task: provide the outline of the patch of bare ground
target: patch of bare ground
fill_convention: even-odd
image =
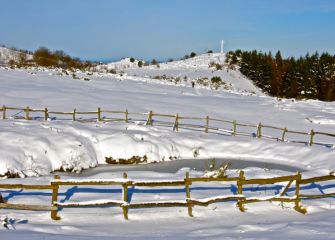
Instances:
[[[147,163],[147,156],[145,155],[142,157],[138,156],[134,156],[128,159],[124,159],[120,158],[119,159],[115,159],[112,157],[105,157],[106,161],[106,163],[111,164],[136,164]]]
[[[6,174],[0,175],[0,178],[20,178],[20,175],[18,173],[7,171],[9,172],[4,173]]]

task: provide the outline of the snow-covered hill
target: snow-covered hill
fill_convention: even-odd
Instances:
[[[195,68],[198,69],[207,69],[210,63],[214,63],[225,64],[225,60],[226,58],[225,54],[219,53],[210,53],[206,54],[202,54],[198,56],[191,58],[160,63],[158,64],[161,69],[169,69],[167,70],[176,69],[180,70],[183,69]],[[135,62],[131,63],[130,58],[124,58],[124,59],[106,64],[102,64],[101,66],[108,66],[109,69],[120,69],[124,70],[128,69],[139,68],[137,64],[139,60],[135,59]],[[147,66],[143,66],[143,70],[153,69],[157,68],[157,65],[151,65]]]
[[[118,71],[123,71],[130,68],[138,68],[138,62],[141,60],[134,59],[134,61],[131,61],[131,58],[124,58],[119,61],[113,62],[106,64],[102,64],[97,66],[96,69],[99,71],[109,71],[113,70]],[[141,62],[144,64],[144,61]]]
[[[138,67],[137,62],[131,63],[129,59],[123,59],[123,60],[105,65],[98,66],[99,70],[107,69],[109,70],[113,69],[117,72],[122,72],[122,79],[137,79],[141,78],[148,79],[154,79],[173,83],[178,85],[189,86],[194,82],[196,86],[206,88],[214,88],[211,84],[211,78],[217,76],[221,78],[223,82],[220,88],[234,92],[263,95],[262,91],[253,84],[252,81],[243,76],[238,70],[229,69],[225,62],[226,56],[225,54],[217,53],[212,53],[208,54],[204,54],[188,59],[162,63],[155,65],[153,65]],[[214,65],[219,65],[222,69],[218,70]]]
[[[17,62],[20,60],[20,55],[21,55],[25,56],[26,60],[30,60],[32,59],[32,55],[30,54],[28,54],[18,51],[3,47],[0,47],[0,64],[6,64],[11,60],[13,60]]]
[[[168,70],[175,69],[179,69],[177,70],[184,69],[189,69],[191,68],[199,70],[200,69],[208,69],[210,63],[217,63],[222,65],[225,64],[226,55],[221,53],[206,53],[208,54],[203,54],[195,57],[182,60],[173,61],[165,63],[160,64],[160,68],[163,69],[170,69]],[[155,68],[155,66],[150,66],[147,68]]]

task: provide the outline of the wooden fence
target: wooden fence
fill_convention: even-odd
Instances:
[[[118,111],[104,110],[99,107],[96,111],[79,111],[75,110],[66,112],[56,111],[51,111],[47,108],[41,109],[35,109],[28,106],[24,108],[20,108],[3,106],[0,110],[2,113],[2,119],[7,119],[9,111],[20,111],[17,113],[9,117],[16,119],[35,120],[42,119],[44,120],[57,119],[52,116],[71,116],[67,120],[86,122],[90,121],[115,122],[135,123],[142,122],[147,125],[152,126],[161,126],[170,127],[175,131],[179,131],[179,129],[188,129],[202,131],[206,133],[216,133],[234,136],[247,136],[251,137],[272,139],[277,141],[301,143],[311,145],[315,144],[330,147],[335,147],[335,133],[330,133],[311,130],[307,132],[293,130],[285,127],[278,127],[260,123],[256,124],[240,123],[235,120],[216,119],[209,116],[203,117],[182,116],[178,114],[162,114],[151,111],[145,113],[124,111]],[[317,134],[331,140],[331,142],[318,141],[314,139]],[[270,129],[278,132],[278,136],[272,136],[263,132]],[[304,139],[290,139],[287,134],[301,135]],[[33,113],[39,113],[43,115],[39,117],[32,117]],[[252,131],[246,132],[239,129],[246,128]],[[24,116],[19,116],[19,113],[24,113]]]
[[[187,171],[184,179],[167,181],[137,181],[129,179],[125,172],[122,179],[113,179],[109,180],[85,179],[73,180],[69,179],[63,180],[58,176],[54,176],[54,178],[49,185],[34,185],[12,184],[0,184],[0,189],[48,190],[51,190],[51,205],[45,205],[12,204],[7,202],[0,203],[0,208],[8,209],[31,210],[38,210],[51,211],[51,218],[54,220],[59,220],[58,212],[59,208],[105,206],[118,206],[122,208],[124,219],[128,220],[128,214],[129,208],[164,207],[186,207],[189,216],[193,217],[193,206],[207,206],[214,203],[229,201],[237,201],[236,205],[243,213],[246,209],[244,205],[256,202],[284,202],[294,204],[294,209],[298,212],[305,214],[307,212],[301,203],[301,199],[307,199],[333,197],[335,193],[312,195],[301,194],[301,185],[311,184],[312,183],[335,180],[335,175],[329,175],[302,179],[301,173],[292,175],[269,178],[258,178],[248,179],[244,176],[244,172],[240,171],[238,177],[225,177],[219,178],[197,177],[191,177]],[[122,200],[100,200],[81,202],[58,202],[59,189],[63,186],[83,186],[106,186],[117,185],[122,187]],[[140,202],[132,203],[128,197],[129,188],[134,188],[137,187],[159,188],[170,187],[183,187],[185,190],[185,200],[176,200],[149,202]],[[203,199],[196,199],[191,197],[191,184],[198,182],[233,182],[237,188],[237,194],[216,196]],[[278,194],[274,196],[264,197],[246,197],[243,193],[244,186],[249,185],[264,185],[281,183],[287,182],[286,187]],[[294,196],[285,196],[290,187],[294,183],[295,192]]]

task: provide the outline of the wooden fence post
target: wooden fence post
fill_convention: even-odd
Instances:
[[[284,142],[285,140],[285,135],[287,131],[288,131],[286,127],[283,129],[282,138],[281,136],[281,141]]]
[[[309,145],[312,146],[313,144],[313,140],[315,133],[313,129],[312,128],[309,134],[310,136]]]
[[[128,185],[127,183],[123,183],[122,185],[123,191],[123,201],[128,204]],[[122,208],[125,221],[126,220],[128,220],[128,205],[124,204],[123,206],[122,204]],[[125,171],[123,174],[123,178],[126,179],[127,179],[127,174]]]
[[[260,122],[257,126],[257,138],[261,138],[262,136],[262,125]]]
[[[129,121],[128,117],[129,113],[127,109],[126,108],[125,115],[125,122],[128,123],[129,123]]]
[[[76,109],[74,109],[73,112],[73,119],[71,120],[76,121]]]
[[[236,120],[234,120],[233,123],[233,136],[236,136],[237,124]]]
[[[206,116],[206,120],[205,133],[208,133],[209,125],[209,116]]]
[[[240,170],[239,175],[239,179],[237,181],[237,191],[238,195],[242,195],[243,193],[243,180],[245,180],[244,171],[242,170]],[[237,206],[240,210],[240,211],[244,212],[245,210],[244,206],[243,205],[243,200],[238,200],[237,202]]]
[[[148,125],[152,126],[153,124],[152,115],[153,115],[152,111],[150,111],[148,116],[147,125]]]
[[[301,178],[301,173],[299,172],[297,172],[296,185],[295,190],[295,194],[296,198],[295,201],[295,205],[294,209],[299,212],[303,214],[306,214],[307,212],[307,210],[301,206],[300,189],[300,183],[302,176]]]
[[[5,201],[0,192],[0,203],[5,203]]]
[[[177,112],[176,116],[175,121],[173,128],[173,130],[178,132],[179,128],[178,130],[179,124],[179,116]]]
[[[29,120],[29,113],[30,109],[29,106],[27,106],[25,112],[26,113],[25,116],[25,120]]]
[[[192,208],[192,204],[190,203],[189,202],[191,196],[190,195],[190,186],[192,183],[189,178],[189,172],[186,172],[185,181],[184,179],[185,183],[186,199],[188,210],[188,215],[191,217],[193,217]]]
[[[48,110],[46,107],[44,110],[44,117],[45,121],[47,121],[49,116],[48,115]]]
[[[60,220],[60,218],[58,215],[57,217],[58,209],[55,203],[56,202],[58,201],[58,195],[59,185],[55,183],[53,183],[51,184],[52,188],[52,203],[51,201],[52,206],[56,207],[56,210],[51,210],[51,219],[54,220]],[[60,177],[59,175],[55,175],[54,178],[54,180],[60,179]]]
[[[3,110],[2,119],[5,120],[6,118],[6,107],[7,106],[3,105],[2,110]]]
[[[98,107],[97,114],[97,119],[99,123],[101,120],[101,109],[102,108]]]

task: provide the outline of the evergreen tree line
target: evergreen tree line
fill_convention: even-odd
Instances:
[[[304,57],[296,58],[292,57],[283,59],[279,50],[274,57],[271,52],[265,53],[255,51],[245,51],[237,50],[228,52],[226,62],[232,67],[238,65],[242,74],[254,81],[255,84],[267,93],[273,96],[290,98],[307,99],[317,99],[325,101],[335,101],[335,55],[331,55],[327,53],[318,54],[317,52],[312,55],[308,54]]]

